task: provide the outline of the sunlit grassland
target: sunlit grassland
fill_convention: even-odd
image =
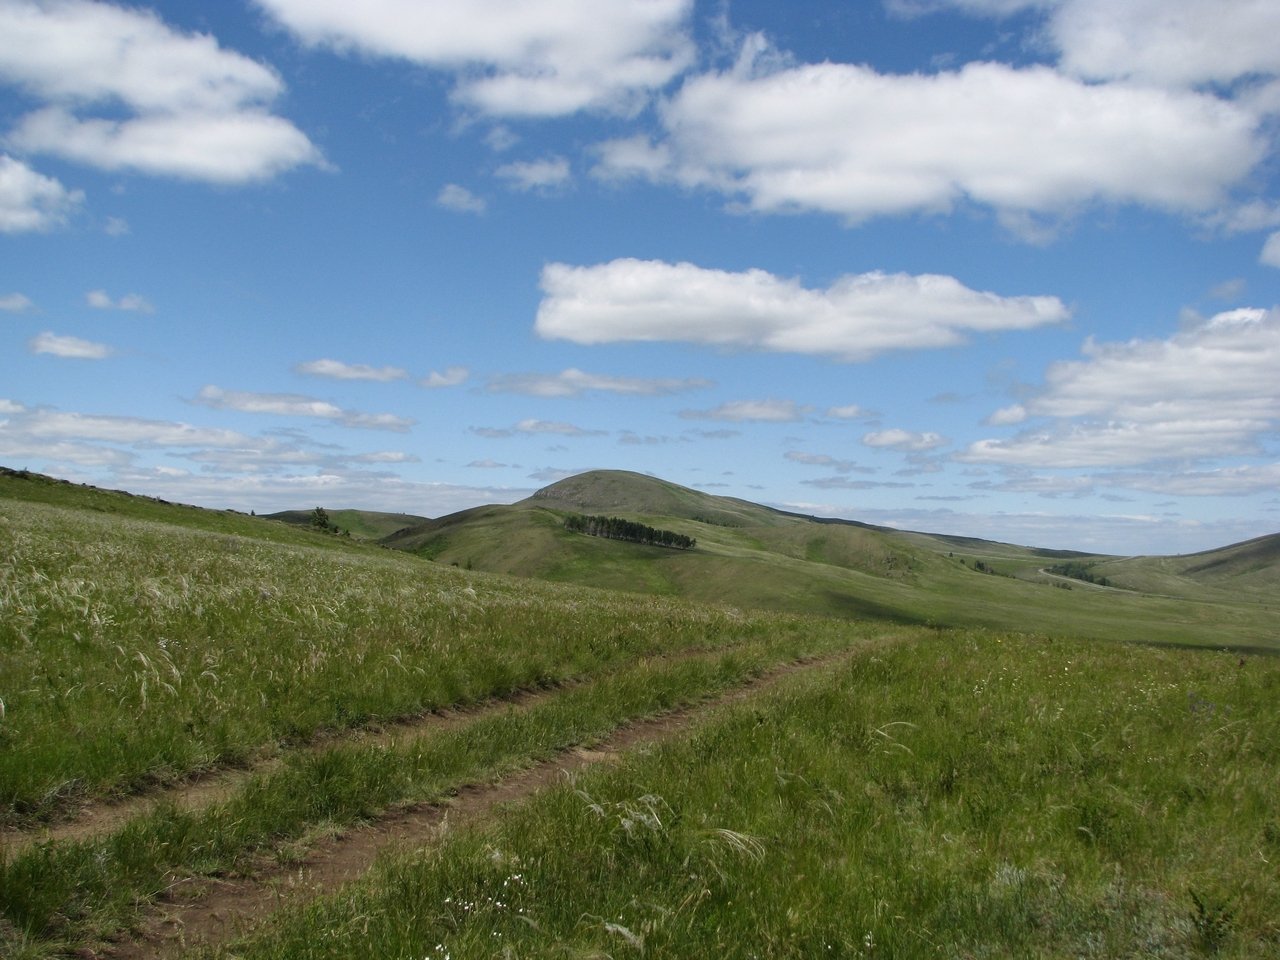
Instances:
[[[475,575],[373,547],[334,548],[325,536],[289,532],[298,542],[280,543],[132,517],[15,500],[0,500],[0,700],[0,821],[21,824],[56,814],[77,799],[126,793],[217,765],[237,763],[323,731],[364,725],[600,674],[641,658],[733,647],[774,636],[795,638],[835,628],[807,626],[797,618],[742,617],[723,610]],[[255,522],[277,537],[279,524]]]
[[[566,510],[537,497],[517,505],[478,508],[438,521],[389,544],[444,562],[540,579],[758,609],[897,623],[1046,633],[1088,639],[1248,649],[1280,648],[1275,625],[1280,608],[1266,572],[1209,585],[1180,575],[1152,577],[1166,562],[1161,558],[1132,558],[1123,562],[1124,578],[1111,574],[1117,559],[1084,557],[1086,562],[1100,562],[1123,589],[1101,589],[1040,572],[1062,559],[1056,553],[1013,545],[908,534],[838,523],[822,523],[728,500],[740,512],[733,527],[676,516],[617,509],[618,516],[692,537],[699,543],[695,550],[677,551],[588,537],[564,530]],[[709,513],[723,500],[685,491],[706,501],[697,509]],[[649,486],[633,483],[641,500]],[[580,509],[596,511],[606,508],[593,504]]]
[[[228,957],[797,957],[1273,957],[1280,953],[1280,817],[1274,803],[1280,792],[1280,661],[1204,651],[1147,649],[982,633],[937,633],[915,643],[867,652],[827,671],[720,711],[680,740],[656,747],[616,769],[595,769],[510,811],[486,828],[456,833],[435,850],[390,857],[361,884],[283,917],[270,929],[219,954]]]
[[[465,784],[486,782],[578,744],[589,744],[627,722],[689,704],[744,683],[783,660],[851,642],[849,634],[790,635],[775,641],[757,641],[726,650],[668,660],[643,660],[591,681],[554,691],[530,706],[484,713],[459,726],[376,744],[354,741],[290,755],[281,768],[252,777],[233,797],[202,810],[186,811],[164,802],[106,835],[85,841],[34,844],[0,863],[0,954],[6,946],[5,923],[12,932],[8,949],[30,957],[43,956],[107,936],[130,925],[140,906],[163,891],[178,877],[256,870],[266,857],[290,857],[290,842],[379,815],[394,806],[442,799]],[[915,637],[899,636],[867,642],[877,647]]]

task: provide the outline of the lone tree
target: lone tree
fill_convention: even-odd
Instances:
[[[329,516],[324,508],[317,506],[311,514],[310,523],[311,525],[321,531],[326,532],[336,529],[331,522]]]

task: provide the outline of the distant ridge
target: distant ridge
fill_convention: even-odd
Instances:
[[[332,526],[347,532],[354,538],[364,540],[381,540],[401,530],[428,522],[425,517],[401,513],[390,513],[351,509],[335,509],[326,511]],[[263,515],[264,519],[274,520],[298,526],[308,527],[312,526],[313,510],[289,510]]]
[[[743,526],[764,521],[768,515],[776,512],[767,507],[736,499],[708,494],[645,474],[615,470],[596,470],[573,476],[556,482],[534,493],[523,503],[546,507],[570,508],[584,512],[601,513],[616,511],[689,519],[724,526]]]
[[[428,560],[486,572],[557,581],[592,603],[591,587],[677,597],[694,603],[896,623],[1012,630],[1050,635],[1273,652],[1280,649],[1275,627],[1280,591],[1280,535],[1270,535],[1192,555],[1151,557],[1072,554],[1072,566],[1087,576],[1065,575],[1050,558],[1064,553],[977,539],[907,532],[798,514],[686,488],[651,476],[623,471],[595,471],[555,483],[519,503],[476,507],[430,521],[407,514],[352,513],[388,526],[418,520],[375,542]],[[320,534],[299,522],[314,511],[295,511],[292,524],[225,510],[209,510],[0,468],[0,525],[14,501],[38,502],[84,515],[86,536],[114,517],[170,524],[294,546],[370,555],[370,543]],[[696,540],[696,549],[685,550],[581,535],[565,528],[568,516],[584,514],[615,517]],[[345,523],[347,512],[334,510],[328,517]]]

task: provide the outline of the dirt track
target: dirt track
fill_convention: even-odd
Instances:
[[[312,844],[298,861],[282,866],[276,859],[265,860],[251,876],[232,879],[183,879],[175,882],[148,912],[135,935],[105,946],[100,954],[81,954],[123,960],[178,957],[197,946],[223,943],[248,930],[280,908],[328,893],[364,874],[383,851],[420,849],[435,843],[446,831],[485,821],[504,803],[514,802],[594,764],[612,762],[629,749],[669,739],[714,708],[760,694],[784,678],[801,672],[825,668],[866,649],[862,647],[778,667],[745,685],[700,704],[626,725],[590,747],[573,747],[555,757],[493,783],[468,785],[447,801],[393,810],[367,826],[350,829]],[[543,694],[526,695],[530,702]]]

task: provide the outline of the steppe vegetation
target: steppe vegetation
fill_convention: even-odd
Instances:
[[[223,957],[601,957],[1268,957],[1280,952],[1280,825],[1273,799],[1280,794],[1280,663],[1217,653],[1139,649],[978,633],[941,633],[868,653],[775,691],[719,711],[679,740],[544,793],[487,828],[453,836],[434,851],[388,858],[360,886],[291,913],[273,929],[217,954]]]
[[[883,620],[802,616],[488,574],[256,517],[200,510],[21,475],[0,476],[0,956],[146,956],[148,907],[190,878],[249,879],[304,860],[312,845],[398,811],[439,803],[606,739],[628,724],[684,709],[678,731],[456,831],[384,857],[365,879],[281,912],[238,943],[207,948],[223,957],[718,956],[1271,956],[1280,951],[1280,824],[1273,801],[1280,793],[1280,659],[1244,650],[1274,648],[1261,589],[1230,608],[1221,596],[1154,598],[1135,589],[1054,590],[1019,578],[1054,560],[995,544],[937,553],[902,551],[905,573],[885,572],[879,531],[816,547],[785,525],[772,545],[818,570],[843,557],[881,572],[877,582],[917,589],[921,624],[949,607],[920,588],[939,572],[980,584],[986,628],[905,625],[896,605]],[[1141,640],[1161,609],[1197,612],[1167,634],[1204,650],[1061,638],[1103,618],[1097,605],[1062,632],[1007,633],[1026,624],[1026,595],[1068,605],[1088,593],[1117,598],[1106,632]],[[705,532],[753,516],[748,505],[720,507],[692,495],[681,514],[658,516],[664,529],[698,532],[699,549],[688,552],[560,534],[606,552],[615,572],[642,572],[656,555],[726,559],[736,547]],[[1145,570],[1166,589],[1217,556],[1166,566],[1102,562],[1110,580],[1130,583]],[[1223,565],[1265,585],[1258,546],[1224,553]],[[779,685],[709,709],[698,707],[769,674]],[[1210,623],[1213,610],[1252,641],[1227,651]],[[230,787],[194,803],[193,788],[233,772]],[[978,576],[957,561],[980,557],[1010,576]]]

